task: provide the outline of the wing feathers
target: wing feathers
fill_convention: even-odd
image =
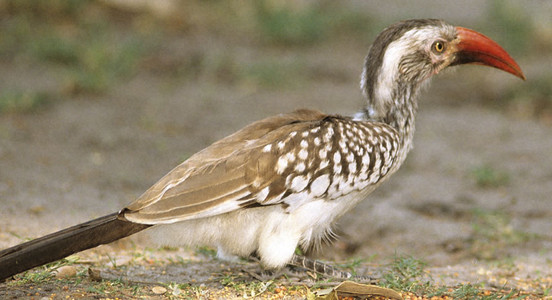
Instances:
[[[240,207],[242,203],[248,202],[254,199],[246,197],[250,194],[248,190],[241,190],[223,196],[218,198],[211,199],[186,206],[176,207],[166,211],[153,211],[149,212],[141,210],[141,211],[125,214],[125,217],[131,221],[144,224],[165,224],[205,217],[207,217],[232,211]]]
[[[286,136],[291,132],[316,124],[326,116],[320,112],[308,110],[301,110],[288,114],[269,118],[256,122],[208,147],[194,155],[163,177],[139,198],[128,206],[123,215],[130,221],[147,224],[169,223],[224,213],[237,209],[249,203],[253,204],[257,202],[266,204],[276,202],[282,195],[285,183],[275,169],[275,153],[264,147],[278,139]],[[272,190],[265,192],[263,200],[258,198],[260,191],[273,183]]]
[[[180,207],[195,205],[199,202],[207,201],[210,199],[215,199],[233,192],[244,189],[246,185],[244,181],[243,168],[240,168],[225,174],[219,170],[211,173],[188,177],[185,181],[167,190],[157,202],[143,209],[143,211],[157,211],[155,210],[165,211]]]

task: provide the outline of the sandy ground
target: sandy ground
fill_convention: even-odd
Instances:
[[[273,89],[245,84],[237,85],[222,83],[208,75],[192,79],[172,78],[159,72],[142,71],[129,81],[113,88],[107,96],[81,96],[70,101],[58,101],[37,113],[0,115],[0,249],[22,242],[22,238],[35,237],[118,210],[138,196],[171,168],[195,152],[251,122],[270,115],[305,107],[332,113],[353,114],[363,102],[357,84],[368,41],[326,45],[293,53],[263,49],[244,49],[237,43],[218,38],[191,35],[174,40],[165,47],[170,56],[204,51],[210,56],[224,51],[241,59],[258,59],[263,56],[296,57],[309,66],[309,80],[291,88]],[[427,262],[435,271],[448,272],[451,267],[461,273],[457,281],[485,281],[489,262],[507,262],[516,269],[515,276],[552,276],[552,129],[532,120],[517,118],[480,104],[481,95],[499,95],[504,88],[524,84],[512,76],[490,69],[467,67],[438,77],[421,98],[414,149],[399,172],[338,223],[342,237],[335,245],[324,248],[316,257],[340,261],[356,257],[384,263],[396,253],[412,255]],[[38,86],[56,88],[59,82],[54,69],[4,61],[0,65],[0,89],[15,86],[21,88]],[[507,180],[497,186],[485,187],[478,185],[474,169],[488,168],[506,176]],[[516,57],[531,81],[531,70],[538,70],[539,63]]]

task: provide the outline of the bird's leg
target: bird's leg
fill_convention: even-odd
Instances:
[[[345,271],[341,271],[332,266],[320,261],[310,259],[304,256],[297,255],[293,255],[292,260],[287,264],[290,265],[300,267],[323,275],[325,276],[343,279],[355,279],[365,281],[372,281],[372,279],[368,277],[360,276],[354,276],[350,273]]]

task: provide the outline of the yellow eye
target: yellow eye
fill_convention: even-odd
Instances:
[[[444,42],[438,41],[437,41],[433,43],[433,47],[434,52],[438,53],[442,53],[445,49],[445,45]]]

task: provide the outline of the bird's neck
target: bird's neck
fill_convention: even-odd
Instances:
[[[380,86],[375,88],[371,98],[369,98],[366,106],[362,114],[365,119],[385,123],[396,129],[399,134],[400,142],[403,149],[407,151],[411,149],[413,136],[415,129],[415,118],[417,110],[417,99],[419,86],[405,83],[399,80],[394,85],[393,89],[380,90],[385,86]]]
[[[399,84],[399,88],[394,91],[393,96],[393,104],[389,106],[385,111],[381,112],[382,116],[384,116],[382,121],[396,129],[399,132],[400,136],[404,143],[411,143],[415,128],[415,118],[417,111],[417,88],[410,85],[406,85],[402,88]]]

